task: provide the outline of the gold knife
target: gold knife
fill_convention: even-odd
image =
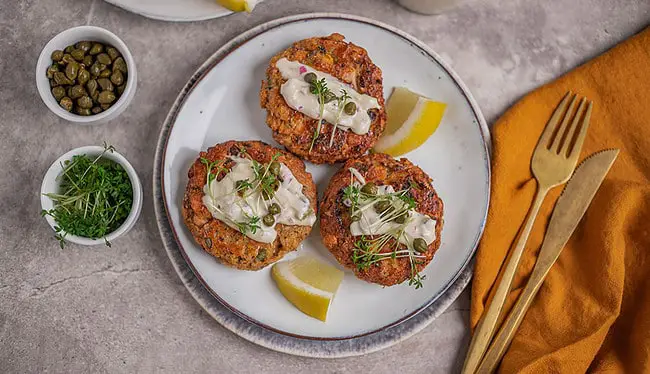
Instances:
[[[544,279],[583,216],[597,191],[619,153],[617,149],[599,151],[585,159],[577,168],[559,198],[552,214],[536,264],[524,289],[479,366],[476,373],[490,373],[495,370],[514,336],[525,314],[542,284]]]

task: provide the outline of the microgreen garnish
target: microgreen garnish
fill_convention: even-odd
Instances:
[[[347,103],[351,98],[348,93],[345,89],[341,89],[341,95],[336,98],[337,102],[338,111],[335,123],[336,122],[333,126],[329,146],[331,147],[333,143],[337,126],[344,110],[344,108]]]
[[[110,247],[111,243],[106,239],[106,235],[114,231],[125,221],[129,214],[133,203],[133,189],[128,175],[120,164],[102,157],[106,152],[114,152],[115,148],[104,143],[104,150],[100,155],[91,158],[87,155],[76,155],[62,164],[63,173],[58,177],[60,181],[59,192],[44,194],[54,201],[54,209],[44,210],[40,214],[52,216],[56,222],[55,231],[55,237],[59,242],[60,247],[64,249],[66,234],[75,235],[93,239],[104,238],[106,245]]]
[[[223,171],[228,171],[223,165],[225,163],[224,160],[219,160],[211,161],[204,157],[200,158],[201,163],[205,165],[207,170],[206,179],[206,184],[208,185]],[[218,168],[217,169],[216,173],[211,172],[214,168]]]
[[[352,220],[358,220],[365,219],[362,213],[367,209],[375,209],[378,214],[378,220],[374,222],[363,222],[372,232],[378,232],[384,225],[391,224],[390,228],[383,234],[371,236],[361,235],[356,241],[353,249],[352,260],[359,271],[365,271],[373,265],[379,266],[379,262],[388,259],[408,258],[410,265],[409,285],[417,289],[421,288],[424,277],[419,274],[417,267],[426,257],[416,250],[413,239],[406,234],[405,230],[410,221],[412,213],[416,207],[416,201],[409,193],[410,189],[387,193],[368,193],[363,191],[371,190],[366,187],[362,188],[351,173],[351,183],[343,189],[343,201],[349,208],[349,213]],[[375,192],[378,188],[373,185]]]
[[[319,116],[317,125],[314,133],[312,139],[309,150],[310,153],[313,148],[315,142],[317,138],[320,134],[320,130],[321,130],[324,112],[324,107],[327,95],[332,95],[328,87],[325,78],[321,78],[320,80],[314,80],[310,85],[310,92],[315,95],[316,95],[319,103]]]
[[[246,234],[248,232],[255,234],[258,229],[259,231],[260,227],[259,223],[261,219],[257,216],[250,216],[246,214],[245,215],[247,221],[241,222],[235,222],[235,224],[238,228],[239,230],[242,234]]]

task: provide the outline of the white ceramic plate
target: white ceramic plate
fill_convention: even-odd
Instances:
[[[406,320],[440,298],[470,261],[482,232],[488,207],[490,179],[488,144],[489,140],[484,121],[468,91],[452,71],[433,53],[412,37],[383,25],[357,17],[323,16],[275,23],[245,37],[238,37],[236,45],[227,45],[200,68],[181,94],[170,113],[161,139],[165,142],[162,151],[162,193],[169,222],[179,246],[189,265],[209,292],[236,314],[253,323],[281,334],[310,339],[348,339],[377,332]],[[277,146],[264,122],[265,112],[259,106],[259,86],[270,58],[296,40],[333,33],[343,33],[348,40],[366,48],[371,58],[383,71],[386,98],[394,86],[406,86],[433,99],[446,102],[448,106],[440,127],[426,143],[406,156],[431,176],[435,187],[445,204],[444,223],[441,247],[425,271],[424,287],[418,290],[405,284],[386,288],[360,281],[348,270],[333,303],[326,324],[304,315],[283,298],[272,281],[269,267],[257,272],[238,271],[222,265],[198,246],[182,222],[181,205],[189,167],[201,150],[228,140],[261,140]],[[285,258],[311,254],[339,266],[321,243],[317,226],[301,249]],[[319,166],[307,163],[307,168],[312,174],[321,193],[338,166]]]
[[[104,0],[107,2],[120,7],[126,10],[149,18],[166,21],[180,22],[199,21],[209,19],[218,18],[232,13],[231,11],[218,5],[215,0]]]

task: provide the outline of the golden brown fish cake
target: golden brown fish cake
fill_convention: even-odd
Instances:
[[[272,130],[273,137],[291,152],[302,158],[315,163],[335,163],[363,155],[373,146],[384,130],[386,119],[383,94],[382,75],[381,69],[372,62],[365,49],[345,41],[343,35],[336,33],[326,37],[317,37],[301,40],[272,58],[266,73],[266,80],[262,81],[260,96],[261,107],[267,109],[266,123]],[[282,58],[286,58],[291,61],[297,61],[320,71],[327,73],[352,86],[356,91],[376,98],[381,108],[368,111],[373,121],[367,134],[359,135],[351,131],[337,131],[332,146],[330,146],[331,124],[324,123],[310,153],[310,146],[317,125],[317,121],[289,107],[280,92],[281,85],[285,82],[275,63]]]
[[[426,256],[416,266],[419,273],[429,264],[440,245],[443,222],[443,203],[431,184],[431,178],[418,167],[405,158],[398,160],[384,154],[370,154],[356,159],[348,160],[344,165],[331,179],[320,204],[320,229],[323,243],[342,265],[354,271],[357,277],[366,281],[386,286],[402,283],[411,277],[411,266],[408,258],[386,259],[376,263],[365,270],[359,270],[353,261],[353,252],[357,238],[352,235],[349,228],[352,222],[348,207],[344,205],[344,188],[350,184],[350,168],[356,168],[367,181],[379,185],[391,185],[396,190],[408,189],[410,195],[416,202],[416,211],[436,220],[436,238],[421,255]],[[392,245],[388,244],[381,252],[390,253]]]
[[[276,224],[277,238],[273,243],[262,243],[251,239],[212,216],[202,201],[207,173],[206,165],[201,162],[202,156],[212,162],[226,159],[228,155],[237,156],[244,150],[249,157],[261,163],[268,163],[276,153],[282,154],[277,161],[288,167],[296,178],[303,186],[302,192],[310,201],[312,210],[317,211],[317,199],[316,188],[311,175],[306,171],[304,163],[292,154],[278,149],[259,141],[229,141],[214,146],[201,153],[188,172],[189,179],[182,206],[182,213],[185,223],[195,240],[204,250],[217,258],[223,263],[238,269],[251,270],[258,270],[281,259],[284,255],[296,249],[312,230],[311,226],[284,225]],[[229,170],[234,164],[226,162],[224,166]],[[226,173],[221,172],[216,179],[221,180]]]

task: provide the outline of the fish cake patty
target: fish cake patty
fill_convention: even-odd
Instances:
[[[273,243],[262,243],[249,238],[237,230],[232,228],[223,222],[213,217],[202,201],[204,195],[203,188],[206,183],[207,171],[206,165],[201,162],[201,158],[205,158],[212,162],[225,159],[229,156],[238,156],[244,150],[249,157],[261,163],[268,163],[276,153],[282,154],[277,161],[287,166],[296,178],[303,186],[303,193],[310,201],[312,210],[317,213],[317,199],[316,188],[311,175],[306,171],[304,163],[292,154],[258,141],[230,141],[212,146],[200,155],[190,168],[188,174],[189,179],[182,206],[182,213],[185,223],[195,240],[202,248],[225,264],[238,269],[249,270],[258,270],[281,259],[286,254],[295,250],[311,231],[312,226],[304,226],[279,224],[275,226],[277,237]],[[229,170],[235,162],[227,162],[223,165]],[[222,172],[216,177],[220,181],[226,173]]]
[[[271,128],[274,139],[284,146],[291,152],[302,158],[318,164],[339,162],[365,154],[375,143],[384,130],[386,119],[384,105],[382,75],[381,69],[372,62],[365,49],[344,40],[344,36],[340,34],[333,34],[326,37],[317,37],[301,40],[272,58],[266,72],[266,80],[263,80],[260,92],[260,105],[267,110],[266,124]],[[358,135],[351,131],[337,130],[332,146],[330,147],[332,124],[324,123],[311,151],[310,146],[318,121],[307,116],[289,107],[279,90],[285,81],[275,63],[282,58],[302,63],[322,72],[328,73],[341,81],[350,85],[358,92],[376,98],[381,108],[368,111],[372,119],[368,134]]]
[[[331,179],[320,204],[320,229],[323,243],[339,262],[345,267],[353,270],[358,278],[385,286],[400,284],[411,277],[411,266],[408,258],[386,259],[378,262],[364,270],[359,270],[352,260],[355,241],[359,239],[350,233],[351,218],[349,208],[344,205],[344,189],[350,184],[351,178],[349,168],[355,168],[369,182],[379,185],[391,185],[396,191],[407,189],[416,202],[416,211],[435,220],[436,239],[428,246],[427,252],[418,254],[425,256],[416,267],[419,273],[429,264],[440,245],[443,222],[443,203],[431,183],[431,178],[421,169],[404,158],[397,160],[385,154],[370,154],[359,158],[348,160],[344,165]],[[392,244],[388,243],[381,252],[391,253]]]

